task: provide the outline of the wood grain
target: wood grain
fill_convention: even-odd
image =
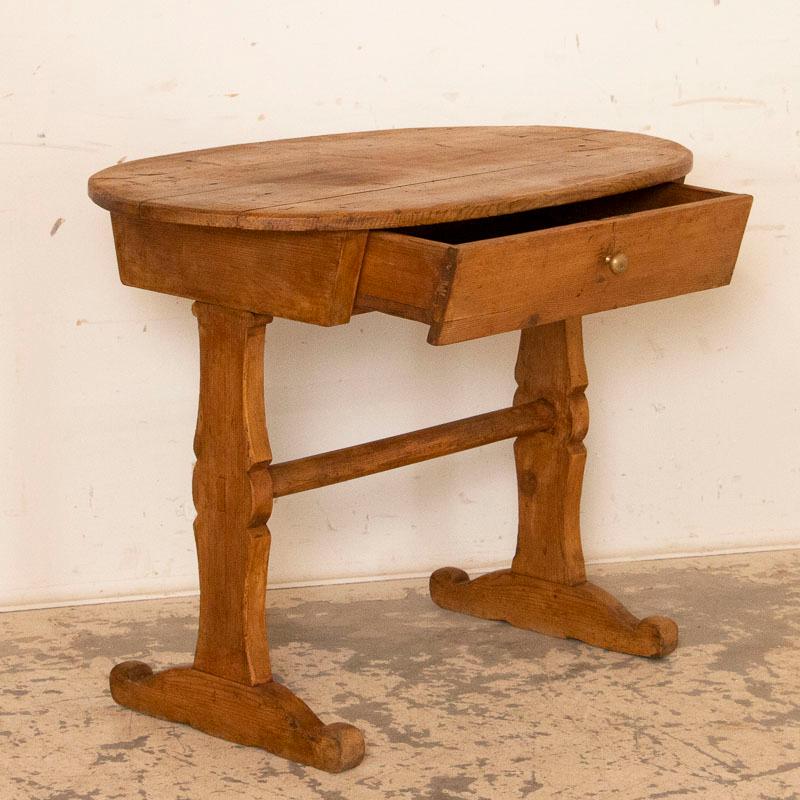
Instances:
[[[357,309],[378,311],[431,324],[429,343],[447,344],[615,308],[720,286],[729,283],[753,198],[669,182],[616,196],[505,216],[370,232],[355,301]],[[630,268],[622,275],[611,272],[605,259],[619,252],[627,253]]]
[[[536,398],[545,399],[554,408],[557,422],[549,433],[520,436],[514,443],[519,503],[518,542],[512,565],[513,572],[546,580],[573,585],[586,581],[580,531],[580,502],[586,453],[583,441],[588,429],[589,415],[585,392],[588,380],[583,354],[582,323],[581,318],[571,318],[563,321],[521,331],[515,374],[518,387],[514,397],[515,405],[528,404]]]
[[[556,423],[549,431],[522,435],[515,442],[519,503],[518,545],[510,568],[470,579],[464,571],[450,566],[433,572],[430,581],[431,598],[441,607],[487,619],[503,620],[518,627],[560,637],[576,639],[611,650],[643,656],[662,657],[677,646],[678,632],[675,622],[659,615],[639,621],[607,592],[586,581],[580,534],[580,499],[586,452],[582,442],[588,428],[588,407],[584,394],[587,383],[580,318],[574,318],[522,331],[515,374],[518,385],[514,403],[527,408],[535,398],[547,400],[556,412]]]
[[[299,234],[282,232],[268,233],[168,224],[115,214],[112,218],[118,264],[122,282],[128,285],[248,311],[323,325],[345,324],[350,319],[367,233],[344,232]]]
[[[234,742],[260,747],[278,755],[334,773],[358,765],[364,753],[363,734],[353,726],[338,723],[325,726],[301,700],[272,679],[266,624],[266,592],[270,534],[266,524],[272,511],[273,494],[268,466],[272,458],[267,434],[263,390],[264,336],[269,317],[201,303],[194,303],[200,337],[200,399],[194,447],[197,458],[193,479],[193,494],[196,511],[195,532],[200,582],[199,627],[193,667],[169,669],[155,673],[142,662],[126,662],[113,668],[110,679],[113,699],[127,707],[192,727]]]
[[[208,734],[244,745],[261,748],[287,759],[335,773],[357,766],[363,758],[365,749],[363,735],[355,726],[343,723],[324,725],[305,703],[284,686],[274,681],[254,686],[247,686],[190,668],[174,668],[155,673],[143,662],[129,661],[115,666],[110,675],[110,688],[114,700],[123,706],[160,718],[189,725]]]
[[[200,619],[194,667],[249,686],[271,680],[266,628],[265,601],[270,535],[266,524],[272,509],[272,493],[268,465],[272,458],[267,435],[263,395],[264,329],[270,318],[196,302],[192,308],[197,318],[200,340],[200,396],[194,447],[197,459],[193,479],[193,497],[197,513],[194,526],[200,579]]]
[[[553,423],[553,409],[546,401],[537,401],[523,406],[516,406],[428,428],[338,450],[271,465],[270,472],[274,496],[279,497],[369,475],[533,432],[548,429]]]
[[[680,187],[687,192],[689,202],[537,231],[458,245],[457,264],[442,308],[434,313],[435,322],[429,340],[435,344],[445,344],[564,319],[718,287],[730,282],[752,200],[745,195],[722,195],[696,201],[690,187]],[[630,265],[623,274],[613,274],[605,259],[624,252]]]
[[[383,130],[237,145],[132,161],[105,169],[89,179],[89,195],[99,205],[115,213],[172,223],[258,230],[364,230],[491,216],[583,200],[678,179],[688,174],[692,163],[691,151],[673,142],[640,134],[575,128],[535,126],[387,129]]]
[[[409,129],[356,133],[239,145],[128,162],[99,172],[88,181],[91,199],[111,211],[121,278],[130,285],[194,299],[200,334],[200,392],[193,491],[197,513],[195,531],[200,577],[200,619],[194,665],[155,673],[140,662],[125,662],[111,672],[112,695],[123,705],[333,772],[352,767],[364,757],[363,735],[349,724],[325,725],[301,700],[271,678],[265,599],[270,538],[267,526],[275,497],[377,472],[513,436],[519,500],[518,542],[511,568],[470,580],[464,571],[448,567],[431,575],[431,597],[445,608],[627,653],[662,657],[677,645],[677,626],[664,616],[638,620],[612,596],[586,580],[579,521],[588,414],[581,315],[722,285],[730,279],[752,198],[682,185],[692,163],[691,152],[673,142],[632,133],[536,126]],[[430,342],[438,345],[522,328],[513,408],[272,466],[263,401],[264,331],[273,315],[327,326],[347,322],[352,313],[375,310],[427,323]]]
[[[609,593],[589,582],[571,586],[533,578],[507,570],[496,571],[470,580],[466,572],[453,567],[437,570],[430,578],[430,594],[441,607],[485,619],[505,621],[516,627],[560,638],[569,638],[612,651],[659,659],[674,651],[678,642],[678,630],[676,624],[666,617],[654,616],[639,620]]]
[[[357,309],[379,311],[404,318],[427,323],[432,322],[436,293],[444,276],[455,263],[456,250],[438,242],[387,231],[372,231],[368,237],[355,302]]]

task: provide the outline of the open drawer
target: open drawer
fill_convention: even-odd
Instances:
[[[645,189],[589,201],[514,214],[424,226],[369,232],[357,293],[356,309],[377,310],[430,324],[429,343],[446,344],[724,285],[730,281],[752,200],[751,196],[733,194],[668,182]]]

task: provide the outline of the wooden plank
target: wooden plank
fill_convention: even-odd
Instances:
[[[275,497],[308,490],[416,463],[509,438],[547,429],[553,422],[552,408],[549,403],[536,401],[428,428],[338,450],[271,465],[269,469],[272,480],[272,490]]]
[[[445,344],[725,285],[730,281],[752,200],[747,195],[719,195],[708,199],[616,217],[458,245],[458,259],[451,286],[435,316],[428,340],[434,344]],[[629,265],[624,274],[614,274],[604,259],[618,253],[627,254]]]
[[[494,126],[374,131],[239,145],[131,161],[105,169],[90,178],[89,193],[95,202],[112,212],[170,223],[258,230],[358,230],[404,226],[482,217],[573,202],[679,179],[691,170],[691,152],[674,142],[634,133],[542,126]]]
[[[112,220],[121,280],[124,284],[239,309],[324,325],[345,324],[350,319],[367,234],[354,232],[314,233],[261,232],[167,224],[114,214]]]

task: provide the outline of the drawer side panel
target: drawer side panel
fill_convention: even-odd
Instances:
[[[356,307],[365,310],[377,310],[390,314],[427,323],[431,323],[434,300],[443,270],[448,263],[449,247],[440,243],[390,232],[371,232],[368,239],[356,297]]]

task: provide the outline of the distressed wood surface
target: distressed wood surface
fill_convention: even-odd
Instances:
[[[517,548],[512,563],[512,571],[546,580],[573,585],[586,581],[580,533],[580,502],[586,453],[583,443],[589,424],[589,410],[585,395],[588,379],[583,353],[582,322],[580,318],[571,318],[561,322],[521,331],[515,376],[518,387],[513,400],[516,405],[529,403],[532,398],[545,398],[555,410],[556,424],[549,434],[535,434],[519,437],[514,443],[519,505]]]
[[[384,130],[235,145],[131,161],[105,169],[89,179],[89,194],[97,204],[115,213],[172,223],[259,230],[308,231],[384,228],[490,216],[588,199],[678,179],[691,171],[692,153],[675,142],[635,133],[548,126],[493,126]]]
[[[350,319],[367,236],[366,232],[292,233],[280,232],[265,234],[259,232],[161,223],[113,213],[112,221],[121,281],[128,285],[233,308],[327,326],[345,323]]]
[[[266,627],[265,602],[270,535],[267,524],[272,508],[272,491],[268,468],[272,458],[267,433],[263,397],[263,364],[265,327],[271,318],[195,302],[193,310],[197,318],[200,341],[200,387],[198,417],[194,445],[196,460],[192,485],[196,516],[194,527],[200,579],[200,619],[194,668],[252,686],[271,679]]]
[[[275,497],[308,490],[412,464],[548,428],[553,424],[553,408],[546,402],[534,401],[523,406],[516,406],[363,444],[271,465],[270,472]]]
[[[126,163],[92,176],[89,194],[112,213],[121,277],[133,286],[194,298],[200,333],[201,375],[193,493],[197,510],[195,529],[200,578],[200,618],[194,665],[154,673],[140,662],[125,662],[111,672],[112,695],[121,704],[333,772],[353,767],[364,757],[364,736],[350,724],[325,725],[303,702],[271,677],[265,605],[270,536],[267,526],[274,498],[515,436],[519,507],[518,546],[510,568],[471,580],[461,569],[445,568],[430,576],[431,597],[442,607],[627,653],[659,657],[677,645],[677,625],[665,617],[636,618],[608,593],[587,581],[578,524],[588,415],[580,315],[719,285],[729,281],[752,198],[680,185],[692,162],[689,151],[677,144],[641,135],[569,128],[498,127],[383,131],[234,146]],[[513,407],[366,444],[272,465],[263,403],[264,328],[274,314],[327,326],[347,322],[353,312],[374,309],[428,323],[430,343],[441,344],[522,328]]]
[[[534,578],[507,570],[494,571],[471,580],[465,571],[453,567],[437,570],[430,578],[430,591],[435,602],[441,607],[484,619],[505,621],[516,627],[555,637],[576,639],[590,645],[617,652],[660,659],[675,650],[678,640],[678,627],[671,619],[661,616],[651,616],[641,620],[635,617],[612,595],[590,582],[571,586]]]
[[[465,571],[448,566],[433,573],[430,580],[431,598],[441,607],[483,618],[508,621],[514,626],[554,636],[576,639],[611,650],[643,656],[662,657],[676,648],[679,629],[672,620],[656,615],[640,621],[609,594],[586,580],[580,533],[580,498],[586,455],[583,440],[588,428],[588,408],[584,392],[587,384],[580,317],[571,319],[522,331],[516,371],[518,386],[514,402],[528,407],[533,397],[547,400],[556,411],[556,424],[550,431],[520,436],[515,443],[519,504],[518,542],[511,569],[490,573],[471,580]]]
[[[429,342],[437,344],[456,342],[559,320],[723,286],[730,282],[752,201],[747,195],[698,195],[692,187],[675,187],[677,203],[659,208],[647,208],[648,191],[639,192],[643,207],[637,210],[589,221],[458,245],[455,269],[439,308],[434,311]],[[620,253],[628,259],[624,273],[614,274],[606,261]]]
[[[109,679],[113,699],[121,705],[160,718],[189,725],[208,734],[240,744],[264,749],[282,757],[329,772],[340,772],[360,764],[364,754],[364,741],[361,732],[353,726],[343,723],[323,724],[305,703],[284,686],[272,680],[252,687],[191,668],[178,667],[155,673],[143,662],[129,661],[115,666]]]
[[[430,324],[432,317],[436,294],[445,274],[454,265],[456,252],[454,248],[444,246],[438,242],[391,231],[371,231],[368,236],[355,302],[357,309],[368,311],[374,310],[400,317]]]
[[[325,726],[307,706],[288,689],[272,680],[267,632],[266,595],[270,534],[266,524],[272,511],[273,493],[268,466],[272,458],[267,434],[263,392],[264,336],[269,317],[195,302],[200,339],[200,394],[195,446],[196,462],[192,491],[196,510],[195,532],[200,582],[199,627],[193,667],[170,669],[156,673],[140,662],[126,662],[115,667],[110,678],[112,695],[118,703],[155,716],[190,725],[211,734],[238,743],[260,747],[279,755],[335,773],[359,764],[364,752],[363,734],[353,726],[340,723]]]
[[[619,195],[513,215],[369,233],[355,306],[429,323],[431,344],[446,344],[726,285],[730,280],[753,198],[671,183]],[[605,259],[624,252],[629,262],[625,273],[614,274]]]

